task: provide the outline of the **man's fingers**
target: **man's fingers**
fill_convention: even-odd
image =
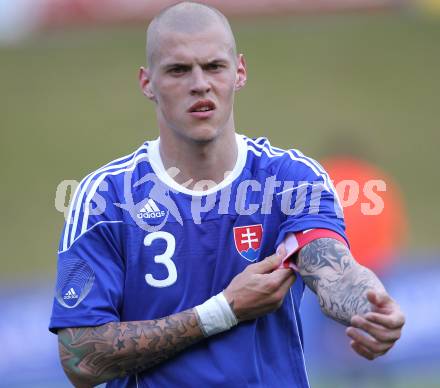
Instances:
[[[367,292],[367,298],[371,304],[372,303],[375,306],[380,308],[385,306],[393,301],[389,295],[385,292],[381,291],[382,292],[376,291],[371,290]]]
[[[375,312],[369,312],[364,316],[366,320],[370,321],[383,326],[391,330],[396,329],[401,329],[405,323],[405,319],[402,313],[398,312],[391,314],[383,314]]]
[[[348,327],[346,330],[346,334],[353,340],[369,351],[376,356],[381,355],[388,351],[392,347],[393,343],[382,343],[367,335],[362,334],[362,333],[353,327]]]
[[[275,304],[279,306],[282,304],[285,297],[290,288],[294,282],[296,278],[294,271],[289,268],[287,269],[279,269],[268,275],[263,275],[269,279],[268,284],[271,290],[272,299]]]
[[[289,268],[281,268],[277,269],[271,273],[266,275],[266,279],[265,280],[272,289],[276,291],[280,289],[287,291],[288,288],[295,282],[296,276],[293,270]]]
[[[272,255],[267,257],[261,261],[250,265],[248,266],[247,270],[253,273],[258,273],[260,274],[269,273],[277,269],[280,265],[283,259],[282,250],[280,250],[276,253]]]
[[[374,354],[362,346],[357,342],[353,340],[350,343],[351,346],[354,351],[361,356],[369,360],[374,360],[375,356]]]
[[[284,294],[288,292],[289,288],[293,285],[296,279],[296,275],[294,271],[289,268],[290,269],[286,269],[287,273],[285,279],[282,283],[280,287],[280,289]]]
[[[369,321],[363,317],[359,316],[354,316],[351,320],[351,325],[356,328],[361,329],[370,335],[377,340],[381,342],[388,342],[392,343],[396,341],[396,340],[400,338],[400,329],[390,329],[386,328],[382,325],[377,324]]]

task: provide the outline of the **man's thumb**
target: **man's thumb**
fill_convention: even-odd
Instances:
[[[278,247],[276,251],[276,255],[279,256],[281,256],[281,261],[286,255],[287,253],[284,242],[283,244],[282,242]]]
[[[273,271],[278,268],[281,264],[282,261],[286,254],[286,250],[283,243],[277,249],[276,253],[272,255],[267,257],[263,260],[262,261],[255,264],[255,269],[257,273],[269,273]]]

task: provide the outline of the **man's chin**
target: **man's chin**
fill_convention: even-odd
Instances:
[[[193,129],[187,132],[185,137],[187,137],[187,139],[197,143],[208,143],[213,141],[217,138],[219,134],[219,130],[212,127],[205,127],[203,128],[199,128]]]

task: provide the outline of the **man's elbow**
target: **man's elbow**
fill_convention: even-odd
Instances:
[[[104,381],[101,381],[90,371],[81,370],[77,365],[77,361],[79,363],[80,360],[71,359],[69,360],[61,360],[61,364],[66,375],[74,387],[79,388],[87,388],[94,387]]]
[[[74,387],[79,388],[90,388],[95,386],[99,384],[97,381],[96,383],[92,377],[92,376],[86,374],[82,372],[74,371],[63,365],[63,368],[66,375]]]
[[[83,359],[77,354],[78,350],[73,348],[71,342],[65,332],[63,333],[64,329],[59,331],[58,335],[59,353],[62,367],[66,375],[75,388],[86,388],[93,387],[103,382],[102,379],[98,379],[98,373],[88,367],[84,367],[85,364]]]

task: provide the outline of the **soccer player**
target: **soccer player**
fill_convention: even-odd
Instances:
[[[160,138],[146,142],[133,153],[107,164],[86,177],[75,192],[59,246],[58,273],[50,330],[58,334],[61,362],[68,377],[78,387],[88,387],[104,382],[110,387],[309,387],[304,361],[299,307],[305,284],[316,293],[323,313],[347,326],[353,351],[370,360],[387,352],[399,337],[404,323],[404,315],[375,275],[355,261],[348,248],[340,206],[330,179],[318,163],[295,150],[282,150],[272,146],[266,138],[251,139],[235,132],[233,109],[234,95],[246,83],[246,65],[243,55],[237,54],[234,37],[226,18],[216,9],[195,3],[183,2],[163,10],[150,24],[147,35],[147,68],[141,68],[139,78],[142,91],[155,105]]]

